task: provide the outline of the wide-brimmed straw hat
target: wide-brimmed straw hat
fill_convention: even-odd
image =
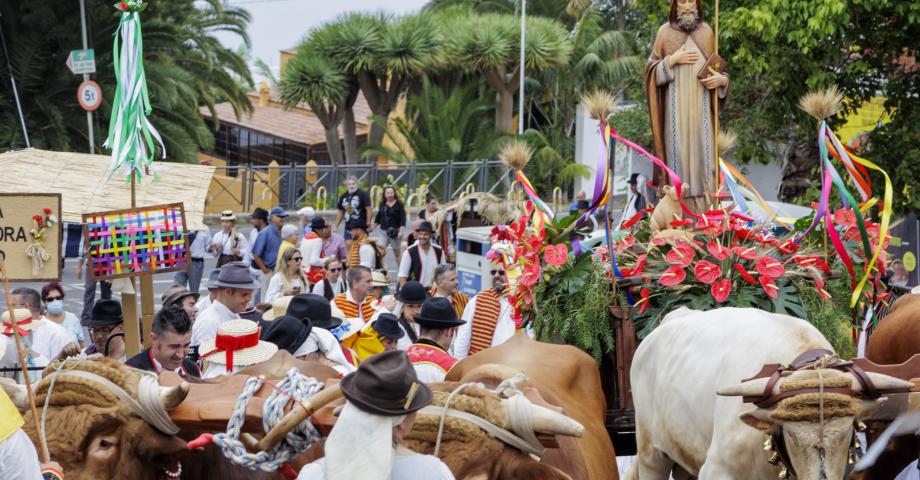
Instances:
[[[359,365],[356,371],[344,377],[341,382],[341,390],[348,401],[363,411],[373,414],[385,416],[401,416],[417,411],[431,403],[433,396],[431,390],[423,383],[419,381],[412,365],[404,351],[396,350],[373,355]]]
[[[222,266],[216,281],[209,281],[209,289],[211,285],[218,288],[254,289],[260,287],[260,283],[254,280],[248,265],[241,261],[228,263]]]
[[[385,287],[389,286],[389,282],[388,282],[384,273],[376,271],[372,272],[372,287]]]
[[[26,335],[33,328],[32,315],[28,309],[17,308],[13,311],[20,331],[20,335]],[[2,315],[2,333],[5,335],[10,336],[14,334],[10,312],[6,311]]]
[[[294,297],[292,296],[281,296],[272,303],[272,309],[262,314],[262,319],[266,321],[271,321],[285,315],[291,302]]]
[[[222,221],[234,221],[236,220],[236,216],[232,210],[225,210],[221,212],[220,219]]]
[[[236,319],[223,322],[219,325],[217,335],[214,340],[203,341],[199,348],[202,359],[215,363],[227,366],[227,371],[232,373],[234,366],[249,366],[268,361],[278,350],[278,346],[272,343],[260,340],[260,330],[258,324],[248,320]]]

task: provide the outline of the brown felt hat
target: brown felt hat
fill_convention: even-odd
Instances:
[[[416,373],[405,352],[400,350],[379,353],[370,357],[359,365],[356,371],[344,377],[341,382],[341,389],[347,400],[365,412],[385,416],[397,416],[409,414],[431,404],[433,396],[428,386],[418,380]]]

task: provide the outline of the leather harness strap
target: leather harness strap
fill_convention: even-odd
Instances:
[[[744,397],[743,402],[752,403],[761,408],[766,408],[784,399],[803,393],[816,393],[820,391],[828,393],[841,393],[849,396],[876,399],[880,397],[880,393],[864,370],[850,361],[839,360],[824,367],[841,371],[852,374],[862,388],[862,391],[858,392],[850,388],[805,388],[773,394],[774,389],[784,373],[796,371],[811,367],[822,358],[835,355],[834,352],[824,349],[817,349],[807,351],[798,356],[788,367],[777,364],[768,365],[754,379],[770,376],[762,394],[756,397],[750,396]]]

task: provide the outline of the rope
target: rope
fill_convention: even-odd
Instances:
[[[269,472],[277,471],[282,465],[309,448],[311,444],[320,439],[320,435],[309,420],[302,422],[286,436],[273,450],[254,453],[249,453],[239,439],[242,426],[245,420],[246,407],[256,392],[267,382],[263,376],[250,378],[246,381],[243,392],[237,400],[233,414],[229,420],[227,432],[215,435],[213,442],[220,447],[224,455],[234,463],[248,469]],[[285,417],[285,408],[291,399],[301,402],[314,395],[324,387],[323,383],[299,373],[296,368],[292,368],[278,384],[272,386],[276,388],[263,405],[263,428],[267,433]]]
[[[497,426],[478,416],[449,408],[451,402],[456,394],[468,387],[473,386],[480,388],[486,388],[482,384],[473,382],[461,384],[450,393],[443,407],[424,407],[420,413],[424,413],[440,415],[440,419],[435,448],[434,455],[439,455],[445,421],[447,416],[463,419],[481,428],[493,436],[504,442],[529,454],[541,457],[545,449],[539,441],[534,431],[533,418],[533,405],[516,386],[527,379],[526,373],[519,373],[500,383],[492,392],[508,400],[506,404],[511,431]]]

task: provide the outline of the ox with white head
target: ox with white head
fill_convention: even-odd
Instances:
[[[863,387],[853,374],[834,369],[818,368],[793,372],[777,381],[769,395],[791,395],[772,405],[756,408],[741,414],[740,419],[748,425],[765,433],[769,438],[765,445],[773,462],[780,466],[780,478],[787,478],[794,474],[799,479],[842,479],[855,441],[855,428],[886,399],[862,399]],[[769,378],[760,378],[719,390],[719,395],[755,398],[764,394]],[[866,374],[874,386],[880,391],[909,387],[910,383],[868,371]]]
[[[742,397],[762,397],[767,387],[768,377],[744,382],[769,364],[791,365],[802,353],[820,349],[832,351],[832,347],[816,328],[804,320],[754,309],[722,308],[704,312],[681,309],[671,313],[640,345],[632,362],[631,381],[636,414],[638,459],[627,479],[666,480],[672,470],[681,469],[700,479],[724,479],[775,480],[784,470],[799,479],[836,480],[843,478],[857,420],[872,411],[883,400],[862,400],[860,383],[849,373],[823,367],[786,372],[773,384],[770,394],[785,394],[779,401],[756,408],[744,403]],[[879,391],[910,386],[904,382],[887,376],[869,373],[872,382]],[[764,433],[774,433],[771,446],[784,454],[770,462],[770,452],[764,452]]]

